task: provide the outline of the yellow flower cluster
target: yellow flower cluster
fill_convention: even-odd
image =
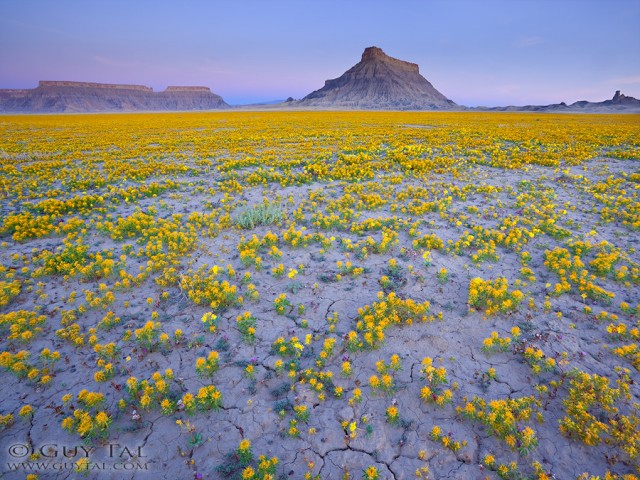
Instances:
[[[388,372],[388,371],[392,371],[396,372],[402,369],[400,355],[394,354],[390,357],[390,361],[388,365],[384,360],[379,360],[376,364],[376,369],[380,374],[384,374]]]
[[[106,288],[106,284],[100,284],[100,291],[105,293],[101,296],[97,293],[90,290],[85,290],[84,293],[88,308],[100,308],[106,310],[109,306],[115,302],[115,297],[114,293]],[[83,308],[82,304],[79,309]]]
[[[249,311],[245,311],[244,313],[236,317],[236,324],[242,336],[243,340],[249,343],[253,343],[255,339],[257,320]]]
[[[603,476],[599,476],[590,475],[586,472],[577,477],[577,480],[637,480],[637,476],[633,474],[626,474],[620,475],[610,472],[612,471],[607,470]]]
[[[9,281],[1,280],[0,283],[0,307],[3,307],[9,304],[13,298],[14,298],[20,293],[22,284],[20,280],[13,280]]]
[[[105,403],[105,396],[101,393],[97,392],[93,392],[83,389],[78,393],[76,397],[78,404],[83,405],[85,408],[73,408],[69,403],[72,397],[70,394],[63,398],[65,405],[72,411],[71,415],[64,418],[62,422],[62,427],[70,432],[75,432],[81,437],[89,440],[100,439],[106,439],[109,434],[109,429],[112,422],[112,419],[108,412],[100,409]]]
[[[250,240],[246,240],[244,236],[242,236],[237,246],[240,256],[241,261],[245,266],[254,265],[257,271],[261,270],[262,266],[262,260],[258,253],[259,249],[264,245],[266,246],[266,243],[261,242],[255,234],[254,234]]]
[[[267,458],[265,455],[260,455],[258,459],[257,467],[247,466],[242,470],[240,477],[243,480],[274,480],[276,477],[276,470],[280,460],[276,457]],[[241,461],[240,465],[246,465],[246,463],[251,463],[253,457],[245,463],[241,458]]]
[[[272,274],[275,278],[279,278],[283,276],[285,272],[285,268],[283,264],[280,264],[273,268],[271,272]]]
[[[132,376],[126,382],[125,387],[128,394],[129,402],[134,406],[143,410],[151,410],[160,406],[164,414],[168,415],[173,413],[176,408],[175,402],[171,400],[172,396],[170,390],[174,375],[172,369],[166,369],[164,373],[156,372],[152,375],[150,379],[145,379],[141,381],[137,378]],[[121,407],[126,406],[126,400],[123,399],[119,402]]]
[[[369,466],[363,470],[362,477],[365,480],[377,480],[381,479],[379,469],[373,465]]]
[[[287,230],[282,231],[282,238],[284,242],[293,248],[307,248],[315,239],[313,234],[305,234],[306,226],[296,231],[296,224],[292,223]]]
[[[398,232],[385,227],[381,231],[381,237],[380,241],[376,241],[371,236],[367,236],[364,240],[354,243],[348,238],[344,237],[342,240],[342,248],[346,251],[353,252],[358,259],[362,260],[367,258],[369,253],[380,254],[387,253],[391,248],[399,243]]]
[[[635,415],[625,415],[621,410],[621,400],[626,400],[630,394],[629,378],[627,374],[618,379],[616,388],[610,387],[609,378],[577,370],[572,372],[569,384],[569,392],[563,403],[567,415],[560,420],[560,431],[565,435],[571,438],[576,438],[591,446],[597,445],[604,441],[618,445],[635,461],[640,455],[640,419]]]
[[[36,261],[42,261],[44,265],[34,271],[33,276],[62,274],[66,280],[79,274],[83,279],[94,280],[108,278],[123,271],[126,267],[126,256],[122,255],[120,261],[113,260],[113,251],[98,252],[94,254],[88,252],[89,247],[83,243],[80,237],[75,243],[64,239],[64,248],[59,248],[56,254],[45,250],[37,257]]]
[[[14,354],[8,351],[4,351],[0,353],[0,367],[4,368],[19,378],[27,378],[29,381],[43,385],[47,385],[51,380],[53,362],[59,358],[58,351],[51,354],[46,353],[41,355],[42,367],[40,368],[28,361],[31,353],[25,350],[21,350]]]
[[[97,407],[101,405],[105,402],[105,397],[103,393],[97,392],[93,392],[83,389],[78,393],[77,398],[78,402],[82,403],[88,408],[93,408]]]
[[[638,371],[640,371],[640,348],[637,343],[632,343],[630,344],[621,346],[612,350],[614,354],[620,357],[628,358],[631,362],[634,368]]]
[[[278,315],[284,315],[289,307],[291,307],[291,303],[288,299],[286,294],[284,292],[274,299],[273,304],[275,310]]]
[[[81,327],[76,323],[70,323],[63,328],[56,331],[56,336],[57,336],[70,342],[74,345],[78,347],[84,345],[85,341],[85,337],[81,330]],[[72,313],[67,314],[67,319],[71,320],[71,319],[76,317]],[[64,324],[67,322],[63,322],[63,326]]]
[[[358,309],[359,318],[356,323],[356,329],[351,331],[347,335],[347,348],[353,351],[365,349],[377,349],[384,340],[384,331],[392,325],[410,325],[415,321],[428,322],[427,314],[430,307],[430,302],[417,303],[411,299],[401,299],[393,292],[386,295],[382,292],[378,292],[378,301]]]
[[[557,296],[570,291],[572,284],[578,285],[579,292],[585,294],[591,299],[603,301],[608,303],[614,298],[615,294],[604,289],[594,284],[595,276],[590,275],[580,257],[576,255],[572,257],[566,248],[556,247],[552,250],[546,250],[544,264],[551,270],[560,276],[560,283],[555,285],[553,293]]]
[[[319,401],[324,401],[326,398],[325,392],[330,391],[333,384],[333,372],[330,370],[322,371],[324,370],[317,370],[313,368],[308,368],[301,371],[299,382],[302,384],[308,383],[313,391],[317,392]],[[342,394],[340,387],[335,387],[332,392],[336,398],[340,398]],[[296,373],[293,366],[289,373]]]
[[[294,409],[294,414],[297,420],[301,422],[307,422],[310,416],[309,408],[305,405],[296,405],[292,408]]]
[[[544,353],[541,349],[531,346],[526,346],[522,355],[526,362],[531,366],[533,373],[537,375],[543,371],[548,372],[553,372],[556,368],[556,363],[555,359],[547,356]]]
[[[442,386],[448,384],[447,372],[444,366],[436,367],[433,366],[433,359],[429,357],[425,357],[422,361],[420,371],[421,375],[421,379],[428,384],[420,389],[420,398],[425,402],[432,403],[441,407],[451,402],[453,398],[453,392],[449,389],[442,390]]]
[[[413,240],[412,245],[413,249],[423,248],[427,250],[438,250],[444,248],[444,243],[437,235],[433,234],[425,234],[423,237]],[[417,236],[421,233],[417,232]]]
[[[443,435],[442,430],[439,426],[434,426],[430,433],[430,439],[439,443],[445,448],[455,453],[459,451],[463,447],[467,445],[466,439],[461,442],[452,440],[449,435]]]
[[[346,360],[342,362],[341,367],[341,372],[343,377],[349,377],[352,373],[352,365],[350,361]]]
[[[607,331],[614,339],[618,340],[632,338],[636,340],[640,339],[640,328],[636,327],[629,329],[625,323],[621,323],[615,324],[612,323],[607,326]]]
[[[94,380],[98,383],[105,382],[111,379],[115,374],[112,362],[111,364],[102,359],[97,359],[97,365],[101,368],[94,373]]]
[[[589,262],[589,265],[596,275],[601,277],[605,277],[613,273],[615,265],[621,260],[621,252],[613,247],[607,242],[603,242],[600,244],[602,251],[598,252],[593,260]]]
[[[11,414],[0,414],[0,431],[1,431],[7,428],[13,424],[14,420],[14,416]]]
[[[201,321],[206,328],[209,332],[213,333],[217,331],[217,327],[218,317],[215,313],[211,312],[207,312],[201,317]]]
[[[195,408],[201,411],[218,410],[222,407],[222,393],[213,385],[207,385],[199,389],[197,394],[195,397]],[[188,393],[183,396],[184,409],[188,413],[192,413],[194,409],[194,401],[188,401]]]
[[[379,377],[376,375],[372,375],[369,379],[369,384],[374,392],[382,392],[383,394],[390,395],[395,391],[396,387],[393,375],[389,373],[384,373]]]
[[[364,273],[364,268],[353,265],[352,262],[348,261],[347,262],[337,261],[336,264],[338,271],[339,275],[348,275],[354,277],[358,277]]]
[[[231,285],[227,280],[219,281],[219,276],[224,272],[220,267],[214,266],[208,270],[205,265],[195,272],[190,271],[188,275],[184,275],[181,279],[180,286],[190,299],[198,305],[206,305],[215,312],[222,312],[234,306],[238,306],[243,304],[243,298],[238,295],[237,285]]]
[[[109,220],[95,224],[98,230],[107,234],[114,240],[123,240],[131,238],[138,238],[138,243],[143,244],[146,239],[144,253],[147,257],[162,256],[165,249],[171,255],[187,253],[195,248],[197,238],[195,227],[181,226],[182,214],[175,214],[169,219],[157,218],[153,215],[157,212],[150,207],[146,213],[138,209],[128,217],[118,217],[115,223]]]
[[[166,333],[161,332],[161,323],[150,320],[145,323],[144,326],[134,331],[135,339],[136,343],[143,349],[150,352],[168,345],[169,337]]]
[[[50,215],[36,216],[29,212],[23,212],[25,213],[10,214],[5,217],[0,232],[0,236],[7,233],[12,235],[13,240],[20,242],[26,240],[48,236],[56,229],[52,223],[55,217]]]
[[[294,336],[287,340],[282,337],[277,338],[274,342],[272,346],[272,352],[284,358],[289,357],[299,357],[304,349],[304,346],[301,342],[298,337]]]
[[[82,215],[87,215],[91,213],[97,205],[104,205],[104,197],[97,195],[77,195],[63,200],[55,199],[46,199],[34,204],[29,204],[28,209],[36,213],[47,214],[57,217],[71,213],[78,213]]]
[[[196,360],[196,372],[199,376],[204,377],[211,377],[219,368],[219,355],[217,351],[211,351],[206,358],[204,357],[198,357]]]
[[[0,315],[0,331],[8,329],[9,333],[7,340],[15,340],[21,343],[28,343],[35,339],[42,331],[42,326],[46,320],[46,315],[38,315],[38,313],[33,311],[19,310]]]
[[[62,428],[70,432],[76,432],[82,438],[90,440],[99,439],[104,439],[108,438],[110,426],[112,422],[111,416],[105,411],[99,411],[93,414],[80,408],[76,408],[71,416],[67,416],[62,422]]]
[[[487,354],[497,352],[506,352],[510,349],[512,340],[509,336],[501,337],[499,335],[497,331],[493,331],[490,337],[485,338],[483,342],[482,351]]]
[[[531,465],[533,476],[524,476],[520,470],[517,462],[513,461],[507,464],[501,464],[496,461],[493,455],[488,454],[482,459],[482,464],[491,470],[496,472],[499,477],[503,479],[509,479],[530,478],[533,480],[550,480],[554,477],[545,471],[543,466],[538,462],[533,462]],[[583,477],[579,477],[579,480]]]
[[[244,464],[251,462],[253,459],[253,454],[252,450],[251,443],[248,439],[243,439],[240,443],[236,451],[241,462],[246,463]]]
[[[326,337],[323,342],[323,346],[317,357],[316,362],[316,366],[318,369],[322,369],[333,354],[336,341],[335,337]],[[305,342],[307,345],[311,343],[311,334],[308,334]]]
[[[24,418],[30,418],[34,415],[34,411],[32,406],[27,404],[20,408],[19,415]]]
[[[55,363],[60,360],[60,353],[57,351],[52,351],[48,348],[44,348],[40,354],[40,358],[43,366],[48,372],[53,370]]]
[[[508,291],[508,280],[504,277],[500,277],[494,280],[484,280],[481,278],[477,277],[470,280],[468,304],[472,307],[480,309],[485,309],[485,315],[488,316],[500,312],[512,312],[516,310],[524,298],[524,294],[519,290]]]
[[[385,414],[387,422],[391,424],[392,425],[396,425],[399,421],[400,419],[398,407],[394,404],[393,404],[386,408]]]
[[[540,402],[532,396],[527,397],[511,398],[487,401],[480,397],[475,397],[470,401],[465,400],[465,406],[456,408],[457,412],[468,418],[481,422],[488,426],[492,433],[505,442],[511,449],[516,450],[525,455],[537,446],[537,437],[535,431],[528,426],[521,428],[520,423],[529,421],[535,410],[540,406]]]
[[[108,311],[106,315],[101,319],[97,326],[102,329],[108,331],[117,325],[120,324],[121,318],[116,316],[113,311]]]

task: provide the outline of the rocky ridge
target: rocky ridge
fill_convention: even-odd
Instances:
[[[541,105],[510,106],[502,107],[478,107],[473,110],[492,111],[534,112],[539,112],[560,113],[564,112],[569,113],[640,113],[640,100],[630,96],[626,96],[618,90],[611,99],[599,102],[592,102],[584,100],[575,102],[569,105],[563,102],[557,104]]]

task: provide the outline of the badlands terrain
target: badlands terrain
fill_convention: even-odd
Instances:
[[[1,251],[0,256],[0,449],[2,478],[323,479],[637,479],[640,450],[639,254],[640,126],[638,115],[571,115],[492,113],[306,112],[0,116]]]

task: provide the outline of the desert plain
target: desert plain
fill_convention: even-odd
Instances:
[[[640,120],[639,115],[573,115],[447,112],[244,112],[0,116],[0,378],[0,478],[327,479],[632,479],[639,474],[640,436],[639,338]]]

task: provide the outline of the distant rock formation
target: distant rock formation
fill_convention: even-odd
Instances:
[[[172,86],[161,92],[155,92],[149,87],[138,85],[110,84],[64,81],[40,81],[37,88],[21,90],[0,90],[0,112],[21,113],[70,113],[93,112],[207,110],[228,108],[229,107],[220,96],[215,94],[207,87],[188,87]]]
[[[627,108],[640,108],[640,100],[633,97],[628,97],[621,93],[618,89],[611,100],[602,102],[601,103],[608,106],[621,106]]]
[[[364,50],[361,61],[338,78],[326,81],[324,87],[311,93],[298,102],[292,102],[298,107],[341,108],[395,110],[430,110],[455,108],[456,104],[448,99],[420,74],[418,65],[390,57],[377,47],[369,47]]]
[[[612,99],[599,102],[592,102],[584,100],[575,102],[569,105],[564,102],[558,104],[540,105],[511,106],[503,107],[478,107],[474,110],[491,111],[512,111],[516,112],[521,111],[559,113],[563,112],[572,113],[640,113],[640,100],[633,97],[624,96],[618,89]]]

